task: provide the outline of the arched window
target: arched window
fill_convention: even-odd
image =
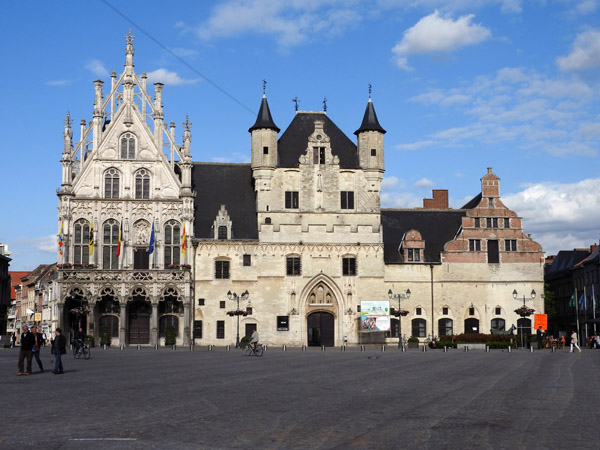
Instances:
[[[136,173],[135,180],[135,199],[149,199],[150,183],[150,176],[149,172],[145,169],[141,169]]]
[[[135,136],[131,133],[126,133],[121,136],[121,159],[135,159]]]
[[[412,322],[412,337],[426,337],[426,320],[424,319],[413,319]]]
[[[452,319],[447,318],[443,318],[438,320],[438,336],[448,336],[453,334],[453,323]]]
[[[491,320],[491,329],[497,331],[505,331],[505,320],[501,318],[496,318]]]
[[[105,198],[119,198],[119,180],[120,178],[119,173],[116,169],[112,168],[105,172]]]
[[[103,269],[113,270],[118,269],[118,258],[116,254],[117,252],[119,233],[119,224],[113,219],[109,219],[104,223],[103,230],[102,253],[102,265]]]
[[[179,223],[174,220],[171,220],[166,223],[164,233],[164,261],[165,267],[172,265],[179,265],[180,263],[181,229]]]
[[[79,219],[74,225],[74,264],[89,264],[89,230],[90,226],[88,221],[84,219]]]

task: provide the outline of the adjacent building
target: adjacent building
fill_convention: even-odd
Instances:
[[[162,345],[167,328],[173,327],[179,344],[230,345],[257,328],[265,344],[337,346],[371,341],[374,335],[361,319],[361,308],[368,301],[389,301],[390,324],[377,338],[396,344],[400,334],[425,339],[443,335],[506,329],[517,324],[522,331],[531,332],[531,321],[513,312],[521,303],[512,296],[538,292],[527,306],[543,312],[543,251],[523,230],[522,218],[502,204],[499,177],[489,168],[480,181],[481,191],[459,210],[448,207],[448,191],[437,189],[421,208],[397,210],[380,208],[381,186],[385,169],[385,134],[370,96],[353,140],[340,130],[325,111],[298,111],[283,133],[276,124],[264,91],[256,121],[250,126],[248,144],[250,164],[193,163],[191,155],[191,124],[186,116],[180,144],[176,140],[174,123],[167,124],[163,118],[162,83],[153,84],[153,97],[145,75],[133,71],[133,36],[127,35],[125,70],[119,75],[113,72],[106,98],[101,80],[95,81],[95,97],[92,121],[81,120],[80,139],[74,142],[71,117],[65,119],[58,221],[59,255],[56,306],[58,324],[69,330],[81,324],[90,335],[109,330],[114,344]]]

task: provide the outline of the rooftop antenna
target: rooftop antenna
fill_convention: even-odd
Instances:
[[[266,88],[267,82],[264,78],[262,81],[263,89],[263,96],[267,95],[266,94]]]
[[[299,100],[297,96],[293,98],[292,101],[293,102],[295,103],[295,110],[297,113],[298,109],[298,105],[300,101]]]
[[[325,113],[327,110],[327,101],[326,97],[324,97],[323,102],[323,109]]]

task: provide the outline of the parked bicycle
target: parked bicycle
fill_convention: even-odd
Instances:
[[[75,359],[80,359],[82,355],[85,359],[90,359],[90,348],[89,344],[85,343],[84,343],[80,346],[76,346],[76,344],[73,348],[73,355]]]
[[[242,349],[243,354],[247,356],[252,356],[250,355],[258,356],[262,356],[264,352],[264,348],[262,344],[259,343],[254,346],[252,344],[248,344],[247,346]]]

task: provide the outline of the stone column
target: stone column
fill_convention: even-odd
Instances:
[[[63,329],[64,313],[64,303],[57,303],[58,310],[57,317],[57,328],[59,328]]]
[[[88,305],[89,309],[88,318],[87,330],[87,334],[90,335],[94,336],[94,340],[96,341],[98,337],[97,334],[95,320],[95,313],[94,315],[96,304],[94,303],[89,303]]]
[[[150,337],[150,342],[153,346],[157,345],[159,341],[158,331],[158,303],[153,301],[152,306],[151,322]]]
[[[127,302],[124,303],[120,303],[119,326],[119,339],[120,345],[126,345],[127,321]]]
[[[189,302],[183,305],[184,307],[184,315],[183,320],[184,324],[183,337],[183,345],[185,346],[189,346],[191,342],[190,337],[190,306]]]

